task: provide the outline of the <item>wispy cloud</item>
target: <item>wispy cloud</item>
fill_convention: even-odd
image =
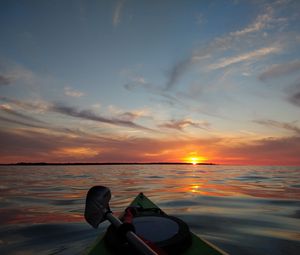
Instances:
[[[92,111],[88,109],[86,110],[80,110],[75,107],[72,107],[61,104],[54,104],[50,107],[52,111],[77,118],[85,119],[86,120],[90,120],[98,122],[110,124],[118,126],[128,127],[141,130],[153,131],[152,129],[142,126],[131,121],[126,120],[118,118],[110,118],[99,115]]]
[[[202,63],[206,60],[211,59],[218,54],[225,52],[228,50],[244,50],[246,45],[253,47],[255,44],[257,48],[262,47],[255,52],[249,54],[267,55],[267,49],[277,51],[279,47],[264,47],[267,40],[272,41],[270,38],[275,35],[270,36],[266,31],[272,29],[281,30],[287,24],[287,19],[282,17],[276,17],[285,3],[277,1],[277,2],[266,4],[262,6],[263,10],[250,24],[239,30],[231,32],[222,36],[215,37],[212,41],[204,46],[199,47],[195,49],[173,65],[169,71],[165,88],[168,90],[172,88],[180,79],[183,76],[193,67]],[[238,63],[252,56],[246,55],[250,53],[245,53],[238,56],[226,59],[221,59],[219,63],[213,64],[210,66],[212,70],[215,69],[227,66],[230,64]],[[259,33],[261,35],[254,36],[252,35]]]
[[[138,88],[147,88],[149,89],[153,86],[150,83],[146,82],[145,78],[141,76],[136,76],[136,75],[133,77],[129,77],[130,81],[124,85],[124,88],[128,90],[132,90]]]
[[[7,97],[0,96],[0,100],[6,103],[12,104],[23,109],[32,110],[36,112],[45,112],[49,110],[51,106],[51,104],[47,102],[40,100],[34,101],[34,100],[29,102],[27,101],[19,100]]]
[[[268,127],[272,127],[279,128],[294,132],[295,133],[298,135],[300,135],[300,127],[298,126],[297,126],[296,122],[289,123],[276,121],[274,120],[255,120],[254,122]]]
[[[290,102],[300,107],[300,92],[298,92],[290,96],[289,101],[290,99]]]
[[[130,81],[125,84],[124,88],[130,91],[136,90],[138,91],[139,90],[143,91],[145,90],[152,94],[157,96],[157,95],[163,98],[163,101],[169,105],[176,105],[174,104],[182,105],[183,103],[177,97],[170,94],[166,89],[156,85],[147,82],[145,78],[141,76],[136,76],[132,77],[128,77]]]
[[[160,125],[160,127],[163,127],[177,130],[181,131],[185,128],[191,126],[191,127],[200,128],[206,130],[210,129],[211,126],[210,123],[204,121],[202,122],[195,122],[189,119],[183,119],[179,120],[172,120],[166,123]]]
[[[66,96],[75,97],[80,97],[84,96],[84,93],[80,91],[74,89],[70,87],[65,87],[64,89],[64,93]]]
[[[1,116],[0,117],[0,121],[3,122],[9,123],[11,124],[15,124],[28,127],[35,128],[44,128],[44,126],[38,125],[24,121],[20,120],[13,119]]]
[[[120,119],[128,121],[133,121],[137,119],[142,116],[142,114],[137,112],[123,112],[125,113],[121,113],[118,115],[120,118]]]
[[[0,70],[2,74],[0,74],[0,86],[2,85],[6,85],[13,84],[13,83],[21,81],[23,83],[29,84],[33,84],[33,82],[37,80],[37,76],[30,70],[21,65],[17,65],[17,64],[6,61],[6,62],[2,60],[0,63]]]
[[[272,65],[259,75],[259,79],[263,81],[279,77],[284,76],[295,73],[300,72],[300,60],[296,60],[286,63]]]
[[[182,76],[190,67],[194,61],[193,62],[193,57],[190,57],[190,56],[186,58],[181,60],[175,64],[169,72],[169,75],[168,80],[166,86],[166,90],[168,90],[172,88],[178,81]]]
[[[19,100],[9,98],[5,97],[0,97],[0,100],[5,101],[3,102],[11,103],[21,108],[30,110],[41,111],[54,112],[77,118],[110,124],[112,125],[132,128],[147,131],[154,132],[156,131],[151,129],[135,123],[127,118],[127,119],[123,116],[112,117],[108,117],[102,116],[89,109],[81,110],[75,107],[67,106],[62,103],[33,102],[27,102]],[[127,117],[129,116],[129,113],[126,113]]]
[[[113,14],[112,18],[112,22],[115,27],[119,25],[121,19],[122,11],[124,6],[125,0],[118,0],[115,8]]]
[[[145,117],[147,117],[147,119],[150,115],[149,110],[145,109],[128,111],[124,111],[124,109],[121,109],[115,106],[112,105],[108,107],[108,110],[111,115],[116,117],[122,120],[129,121],[135,121],[140,118]]]
[[[270,54],[277,53],[281,51],[281,48],[278,46],[273,46],[269,47],[263,48],[257,50],[246,53],[239,55],[227,58],[223,58],[216,63],[212,64],[208,66],[208,69],[215,70],[215,69],[224,68],[233,64],[253,60],[258,60],[258,59],[268,55]]]
[[[270,6],[268,6],[265,11],[265,12],[257,16],[257,17],[254,22],[249,25],[241,30],[240,30],[233,32],[230,33],[231,36],[241,36],[246,35],[246,34],[260,31],[263,29],[272,21],[274,12],[272,7]]]
[[[23,120],[32,122],[41,123],[45,124],[46,123],[36,118],[26,115],[14,110],[8,105],[3,104],[1,105],[0,106],[0,110],[12,116]]]
[[[289,92],[288,101],[294,105],[298,106],[299,108],[300,106],[300,80],[298,79],[296,83],[293,87],[294,88],[291,88]]]
[[[176,107],[180,109],[184,109],[188,111],[196,112],[207,115],[217,117],[221,117],[214,111],[216,110],[209,109],[204,105],[199,103],[199,96],[203,89],[198,83],[188,89],[184,92],[179,92],[175,93],[161,86],[152,84],[148,82],[142,77],[135,77],[130,79],[130,81],[125,84],[124,88],[130,91],[139,91],[143,92],[146,90],[149,94],[160,97],[160,99],[155,98],[154,101],[165,104],[172,107]],[[197,100],[197,107],[193,104]]]
[[[289,97],[289,101],[295,105],[300,107],[300,91],[298,92],[297,92],[293,94]]]

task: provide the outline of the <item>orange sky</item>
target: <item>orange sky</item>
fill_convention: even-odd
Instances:
[[[298,156],[300,153],[300,139],[296,137],[275,139],[275,138],[251,140],[227,138],[206,138],[190,139],[179,137],[176,139],[166,139],[126,137],[114,137],[114,139],[106,137],[101,137],[94,135],[79,134],[68,135],[60,133],[45,132],[27,129],[18,129],[4,132],[0,132],[1,142],[7,146],[0,148],[1,155],[0,162],[5,163],[28,162],[191,162],[195,162],[202,163],[207,162],[221,164],[288,165],[300,165],[300,160]]]

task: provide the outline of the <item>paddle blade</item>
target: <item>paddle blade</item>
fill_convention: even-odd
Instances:
[[[109,201],[111,197],[111,193],[109,189],[107,187],[101,186],[94,186],[88,191],[86,199],[85,213],[84,214],[86,221],[95,228],[97,228],[100,223],[106,220],[105,215],[109,210]]]

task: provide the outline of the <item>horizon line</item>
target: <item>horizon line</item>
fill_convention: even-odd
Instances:
[[[18,162],[16,163],[0,163],[0,165],[49,165],[216,165],[218,164],[207,162],[209,163],[199,163],[179,162],[61,162],[63,163],[57,162]]]

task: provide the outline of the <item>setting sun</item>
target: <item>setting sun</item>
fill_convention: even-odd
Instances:
[[[185,162],[190,163],[194,165],[205,162],[206,160],[206,158],[204,157],[194,156],[190,156],[185,158]]]
[[[199,163],[199,159],[194,157],[190,159],[190,161],[193,165],[197,165],[195,164]]]

